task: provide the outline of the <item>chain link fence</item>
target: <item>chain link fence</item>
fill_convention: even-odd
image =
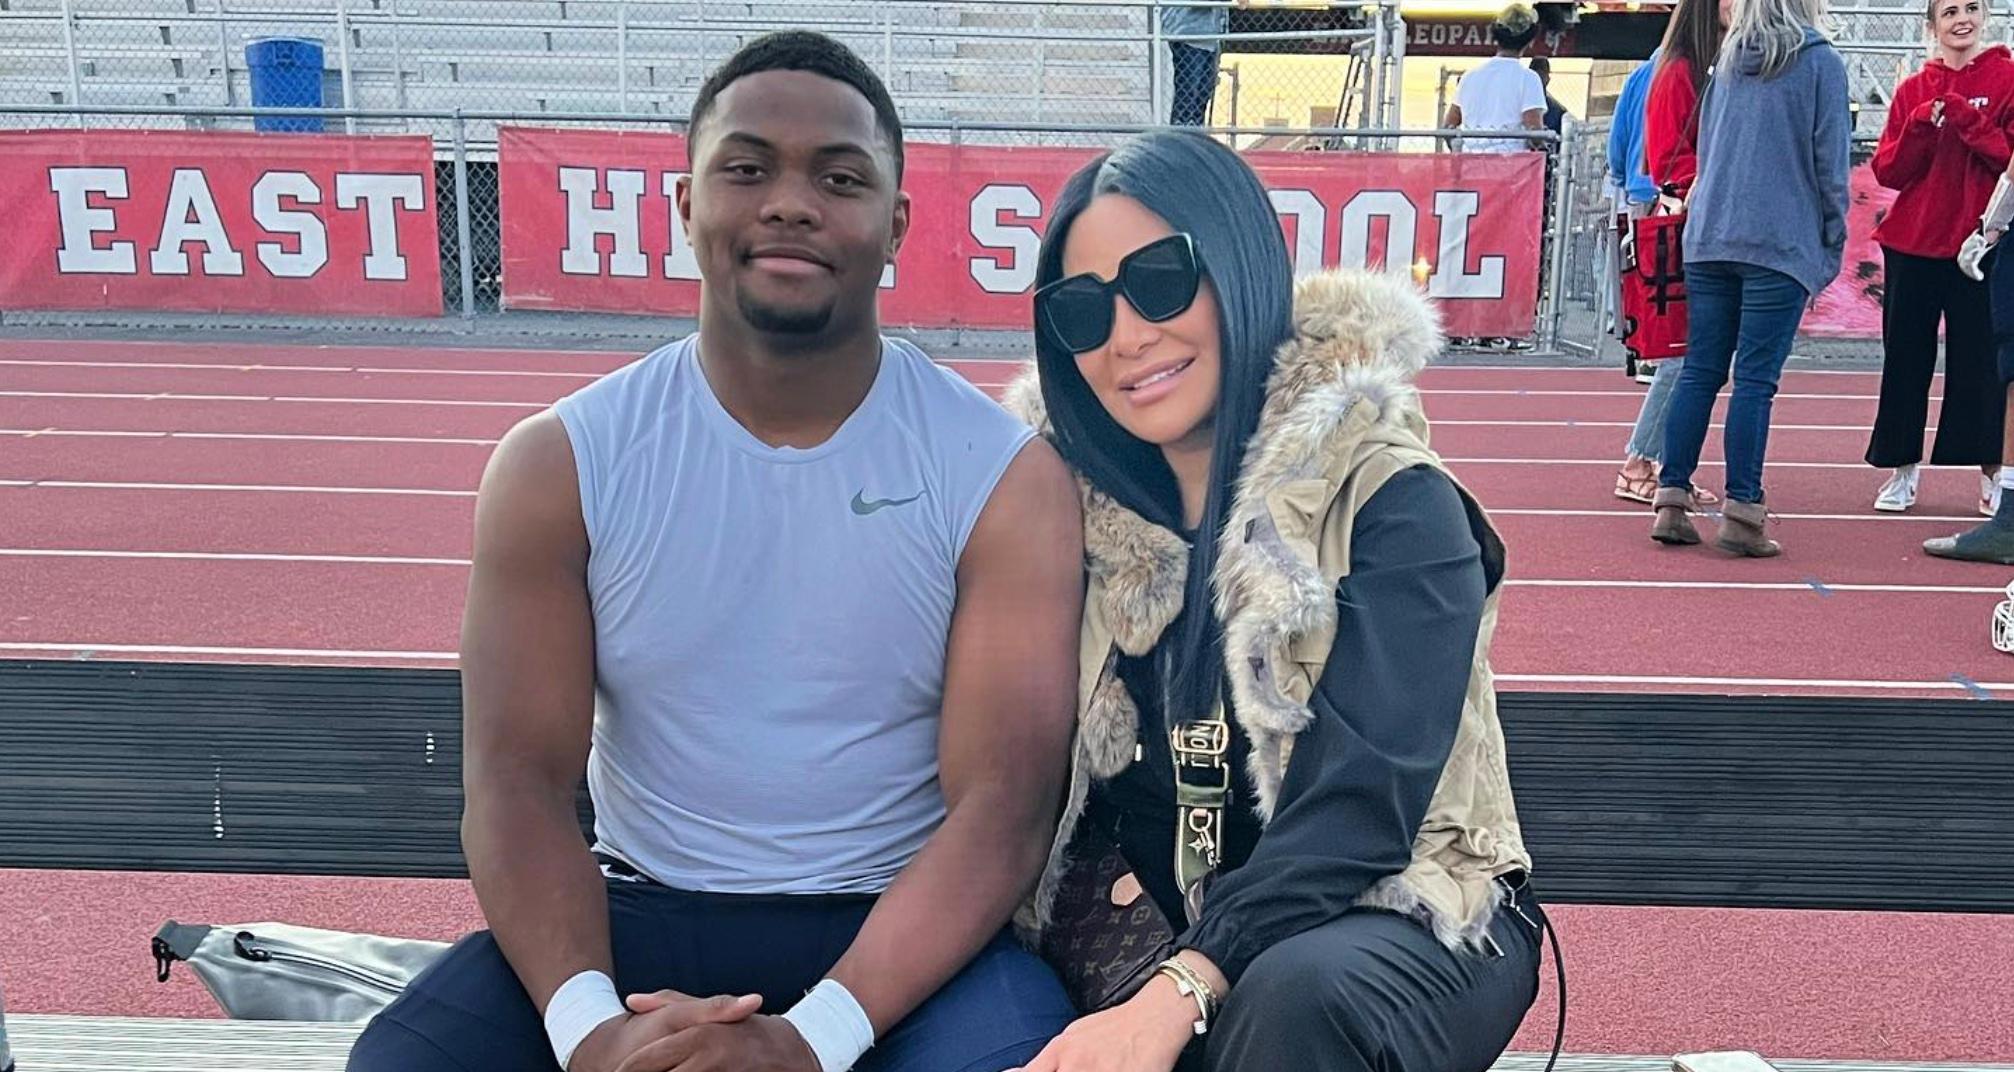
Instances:
[[[1555,267],[1544,292],[1554,304],[1544,314],[1556,349],[1591,361],[1622,367],[1627,359],[1617,329],[1619,295],[1616,262],[1616,214],[1621,210],[1607,177],[1607,144],[1612,122],[1604,119],[1571,124],[1561,147],[1564,185],[1553,187],[1565,210],[1548,221],[1549,264]],[[1878,361],[1883,351],[1878,334],[1821,334],[1805,331],[1793,352],[1799,356],[1856,361]],[[1852,160],[1857,167],[1872,155],[1877,135],[1855,135]],[[1849,263],[1836,286],[1863,285],[1850,278],[1855,265]],[[1879,284],[1874,282],[1866,290],[1878,304]]]

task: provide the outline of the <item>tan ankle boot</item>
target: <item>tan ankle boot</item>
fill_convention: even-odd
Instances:
[[[1689,489],[1660,487],[1653,502],[1657,516],[1650,534],[1653,540],[1669,545],[1696,545],[1702,540],[1688,517],[1691,504],[1691,493]]]
[[[1723,518],[1716,542],[1721,549],[1742,556],[1760,558],[1774,557],[1781,553],[1780,544],[1767,538],[1764,527],[1768,516],[1762,503],[1747,503],[1730,500],[1723,505]]]

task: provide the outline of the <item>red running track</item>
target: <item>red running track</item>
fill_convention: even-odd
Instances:
[[[476,481],[498,435],[554,398],[634,358],[618,353],[62,342],[0,341],[0,592],[0,655],[452,665]],[[1875,517],[1866,505],[1879,478],[1859,463],[1877,379],[1867,374],[1791,373],[1777,407],[1770,485],[1788,555],[1765,563],[1659,548],[1645,538],[1649,515],[1608,493],[1640,391],[1614,371],[1435,368],[1422,378],[1437,447],[1496,516],[1512,554],[1497,657],[1506,687],[1949,696],[2014,692],[2014,666],[1987,645],[1987,620],[2009,571],[1925,559],[1919,541],[1972,523],[1973,476],[1933,471],[1915,516]],[[1775,1056],[2014,1062],[2013,918],[1590,908],[1558,908],[1575,1005],[1568,1047],[1581,1052],[1655,1052],[1740,1046]],[[11,871],[0,899],[0,973],[19,1011],[214,1016],[215,1006],[185,971],[166,987],[152,983],[145,942],[159,922],[296,922],[448,939],[480,923],[465,883]],[[1549,982],[1517,1047],[1549,1047],[1552,999]],[[980,361],[955,367],[996,393],[1014,366]],[[1716,486],[1718,445],[1710,441],[1701,480]]]
[[[1565,952],[1571,1007],[1566,1046],[1572,1052],[1665,1054],[1704,1049],[1755,1049],[1770,1057],[1982,1062],[2014,1062],[2014,967],[2004,953],[2014,946],[2014,917],[1897,915],[1866,913],[1632,909],[1562,906],[1551,910]],[[154,983],[148,939],[162,922],[241,924],[277,919],[296,924],[449,940],[482,925],[480,910],[463,882],[17,870],[8,874],[9,896],[0,900],[0,970],[4,970],[10,1012],[215,1017],[218,1006],[183,965],[166,986]],[[1554,1032],[1554,975],[1548,959],[1543,989],[1513,1047],[1528,1051],[1549,1050]]]
[[[0,587],[21,594],[0,623],[0,654],[452,664],[476,481],[498,435],[555,399],[634,358],[623,353],[125,343],[0,341]],[[1973,524],[1978,478],[1964,471],[1931,471],[1913,515],[1876,515],[1867,506],[1879,476],[1859,462],[1878,380],[1872,373],[1791,372],[1777,401],[1769,485],[1787,555],[1771,562],[1733,561],[1710,550],[1669,550],[1647,541],[1647,512],[1610,495],[1613,473],[1642,391],[1613,370],[1434,368],[1421,379],[1436,446],[1496,517],[1510,543],[1512,573],[1496,660],[1506,687],[1947,696],[2014,694],[2014,665],[1989,647],[1987,622],[2009,571],[1926,559],[1920,541]],[[995,392],[1017,371],[1013,362],[953,362],[957,371]],[[1719,486],[1718,438],[1709,441],[1701,483]]]

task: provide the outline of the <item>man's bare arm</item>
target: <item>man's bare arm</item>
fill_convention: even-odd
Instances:
[[[594,668],[593,627],[585,581],[587,547],[571,445],[558,417],[549,411],[520,424],[504,437],[485,472],[477,500],[474,561],[461,636],[465,747],[463,844],[475,890],[498,944],[541,1010],[561,983],[582,970],[611,971],[605,886],[580,830],[575,803],[591,740]]]
[[[1083,591],[1081,514],[1075,482],[1051,446],[1036,439],[1011,463],[969,539],[958,572],[959,594],[948,647],[940,745],[940,780],[947,807],[947,819],[877,904],[851,947],[830,974],[858,1000],[879,1036],[941,987],[997,934],[1038,879],[1055,831],[1076,711],[1077,652]]]

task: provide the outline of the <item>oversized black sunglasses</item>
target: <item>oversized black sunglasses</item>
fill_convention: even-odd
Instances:
[[[1159,323],[1179,315],[1190,307],[1199,288],[1203,271],[1191,235],[1178,233],[1136,249],[1121,260],[1115,277],[1110,283],[1089,272],[1056,280],[1037,290],[1034,300],[1037,327],[1071,354],[1080,354],[1101,347],[1111,335],[1115,313],[1114,294],[1122,295],[1143,320]]]

